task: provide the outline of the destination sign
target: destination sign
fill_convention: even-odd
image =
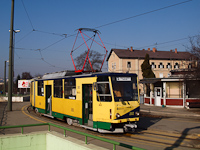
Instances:
[[[116,77],[116,81],[131,81],[131,77]]]

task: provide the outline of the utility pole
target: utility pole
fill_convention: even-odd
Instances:
[[[6,95],[6,62],[7,62],[9,61],[5,61],[4,72],[4,88],[3,92],[4,90],[3,94]]]
[[[13,34],[14,18],[14,0],[12,0],[11,9],[11,16],[10,31],[11,31],[10,33],[10,37],[9,52],[9,74],[8,89],[8,111],[12,111],[12,94],[13,78]]]

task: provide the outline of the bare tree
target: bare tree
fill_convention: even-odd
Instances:
[[[14,92],[18,92],[19,88],[18,90],[18,80],[22,79],[21,78],[19,74],[18,75],[15,81],[14,86],[14,90],[13,88]]]
[[[22,75],[21,79],[32,79],[33,78],[31,74],[29,73],[31,72],[23,72]]]
[[[102,64],[103,59],[102,56],[104,55],[96,51],[92,50],[91,49],[88,56],[91,62],[92,68],[93,66],[93,70],[99,70]],[[87,52],[87,50],[81,54],[77,57],[75,58],[76,66],[77,69],[82,69],[84,63],[87,55],[88,50]],[[92,70],[88,60],[88,58],[85,65],[85,70],[90,71]]]
[[[194,55],[191,56],[191,58],[193,61],[194,59],[197,64],[193,66],[195,66],[195,70],[193,75],[198,78],[200,78],[200,34],[196,35],[198,36],[189,37],[189,41],[190,45],[188,47],[187,45],[185,46],[186,50],[190,52],[190,53]]]
[[[39,73],[37,73],[37,75],[36,73],[34,77],[38,78],[42,78],[43,75]]]

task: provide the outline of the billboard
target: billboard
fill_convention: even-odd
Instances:
[[[29,80],[18,80],[18,88],[30,88],[31,81]]]

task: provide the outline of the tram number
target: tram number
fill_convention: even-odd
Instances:
[[[116,77],[116,80],[119,81],[131,81],[131,77]]]
[[[129,115],[129,116],[133,116],[134,114],[134,112],[130,112]]]

